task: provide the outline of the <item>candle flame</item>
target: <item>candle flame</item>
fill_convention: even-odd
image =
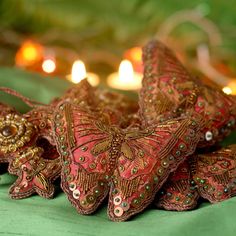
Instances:
[[[128,60],[123,60],[120,65],[119,68],[119,81],[123,83],[129,83],[129,82],[134,80],[134,73],[132,63]]]
[[[227,86],[222,89],[223,92],[229,95],[236,95],[236,82],[233,78],[231,81],[231,82],[228,83]]]
[[[74,83],[78,83],[82,80],[86,78],[86,71],[85,64],[80,60],[78,60],[74,62],[72,68],[72,74],[71,81]]]
[[[56,67],[56,64],[54,60],[52,59],[47,59],[43,61],[42,66],[43,71],[47,73],[51,73],[55,71]]]
[[[140,47],[135,47],[131,48],[130,50],[128,50],[126,54],[129,59],[134,62],[142,62],[142,48]]]
[[[221,90],[226,94],[228,95],[232,94],[232,89],[229,87],[225,87]]]
[[[21,66],[28,66],[38,61],[42,58],[43,52],[43,48],[41,45],[30,40],[28,40],[24,42],[18,51],[16,55],[16,65]]]

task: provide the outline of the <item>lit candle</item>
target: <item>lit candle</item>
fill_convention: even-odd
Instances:
[[[67,79],[76,84],[80,82],[82,80],[86,78],[87,78],[88,82],[93,86],[97,86],[98,85],[100,81],[99,76],[95,74],[90,72],[86,72],[85,64],[80,60],[78,60],[73,63],[71,75],[69,75],[68,74]]]
[[[43,71],[49,74],[54,72],[56,68],[56,65],[54,57],[50,57],[52,58],[45,58],[42,64],[42,67]]]
[[[236,81],[231,81],[233,82],[229,82],[225,87],[224,86],[222,90],[225,94],[232,95],[236,95]]]
[[[108,78],[107,82],[110,87],[122,90],[136,90],[141,88],[142,76],[141,74],[137,73],[134,72],[133,69],[131,62],[127,60],[123,60],[120,65],[118,74],[117,72],[116,72],[110,75]]]
[[[30,40],[26,40],[26,41],[22,43],[21,47],[19,49],[16,54],[15,61],[17,66],[26,67],[26,66],[30,66],[39,61],[42,60],[43,54],[44,49],[43,46],[38,43],[35,42]]]
[[[142,48],[140,47],[134,47],[130,49],[125,52],[124,57],[126,59],[130,60],[132,64],[135,71],[141,73],[142,73],[143,69],[142,56]]]

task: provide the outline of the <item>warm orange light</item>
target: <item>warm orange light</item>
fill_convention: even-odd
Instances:
[[[114,73],[109,76],[107,81],[109,85],[110,86],[114,88],[125,90],[135,90],[141,88],[141,85],[142,75],[134,72],[133,69],[133,67],[130,61],[128,60],[123,60],[120,64],[118,73]]]
[[[231,81],[233,82],[229,82],[226,87],[223,88],[222,91],[227,94],[230,95],[236,95],[236,81]]]
[[[99,76],[95,74],[90,72],[86,72],[85,64],[80,60],[78,60],[74,62],[72,67],[72,71],[71,75],[67,76],[68,79],[72,81],[72,82],[77,84],[78,83],[82,80],[86,78],[87,78],[88,82],[93,86],[97,86],[98,85],[100,81]]]
[[[125,53],[127,54],[125,54],[127,58],[131,60],[131,61],[135,63],[138,62],[142,62],[142,48],[140,47],[134,47],[130,49]]]
[[[52,59],[47,59],[43,61],[42,66],[43,71],[47,73],[51,73],[55,71],[56,67],[56,64],[54,60]]]
[[[31,65],[36,62],[42,59],[43,55],[43,48],[41,45],[30,40],[28,40],[24,42],[18,51],[16,55],[16,65],[21,66],[27,66]]]
[[[229,87],[225,87],[221,90],[226,94],[228,95],[232,94],[232,89]]]

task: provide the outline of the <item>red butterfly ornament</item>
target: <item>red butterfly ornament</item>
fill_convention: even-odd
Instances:
[[[199,80],[190,75],[188,72],[170,49],[162,43],[158,41],[152,41],[145,46],[143,50],[144,75],[143,82],[143,86],[140,92],[140,114],[145,124],[151,124],[154,122],[170,119],[174,117],[178,117],[184,114],[190,113],[194,111],[203,116],[207,122],[205,126],[202,130],[202,135],[201,140],[198,145],[198,147],[202,147],[211,146],[217,142],[221,141],[225,137],[235,128],[235,124],[236,108],[235,99],[223,93],[220,89],[212,88],[204,84]]]
[[[147,129],[142,130],[135,128],[122,129],[117,126],[112,124],[108,116],[100,112],[96,112],[83,108],[72,103],[62,103],[58,107],[54,117],[54,130],[57,143],[57,147],[62,159],[62,180],[61,185],[72,205],[76,207],[77,211],[82,214],[89,214],[95,211],[107,195],[110,189],[109,197],[108,214],[113,221],[122,221],[126,220],[131,216],[140,212],[150,204],[159,189],[168,176],[170,172],[175,170],[180,163],[189,155],[193,153],[200,137],[199,133],[199,129],[202,125],[202,121],[190,118],[168,121],[162,124],[155,125]],[[62,124],[59,128],[55,124],[58,122]]]
[[[236,195],[236,145],[230,145],[229,147],[223,148],[211,153],[194,155],[182,164],[175,173],[174,172],[163,187],[157,198],[156,204],[158,207],[170,210],[174,210],[181,211],[195,208],[198,202],[199,197],[205,198],[212,203],[216,203],[230,198]]]

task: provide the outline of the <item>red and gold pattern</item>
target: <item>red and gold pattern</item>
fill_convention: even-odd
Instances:
[[[95,96],[95,89],[84,79],[81,83],[66,92],[63,97],[55,99],[47,106],[37,106],[29,112],[23,115],[13,114],[7,114],[12,110],[3,104],[2,116],[0,119],[0,130],[2,131],[0,135],[0,151],[4,153],[1,158],[1,162],[10,162],[9,167],[9,173],[19,176],[17,180],[10,190],[10,196],[15,199],[27,197],[36,192],[43,197],[50,198],[53,196],[54,190],[52,183],[60,174],[61,170],[59,155],[56,149],[56,144],[52,132],[52,119],[55,107],[60,101],[71,101],[79,106],[88,107],[95,110],[104,111],[111,116],[114,122],[122,124],[127,123],[127,119],[121,119],[121,113],[125,110],[128,114],[138,107],[134,102],[119,94],[103,91],[97,91]],[[15,94],[30,103],[29,99],[25,98],[16,92],[9,90],[11,94]],[[54,126],[61,127],[61,123],[56,122]],[[99,99],[96,98],[99,94]],[[107,107],[111,108],[108,111]]]
[[[11,187],[9,191],[11,198],[16,199],[24,198],[36,193],[45,198],[49,198],[53,197],[54,191],[54,187],[52,183],[59,175],[61,171],[61,167],[59,158],[53,159],[52,160],[43,158],[43,149],[38,147],[30,147],[25,150],[20,152],[12,162],[11,160],[9,167],[9,171],[11,174],[18,175],[18,179],[16,181]]]
[[[156,204],[158,207],[170,210],[174,210],[181,211],[196,208],[198,198],[201,197],[206,199],[212,203],[216,203],[227,199],[236,195],[236,145],[232,145],[214,152],[206,154],[196,154],[183,163],[172,176],[168,180],[164,185],[156,200]]]
[[[233,98],[224,94],[220,89],[212,88],[204,84],[199,80],[190,75],[171,50],[159,41],[151,41],[143,50],[143,56],[144,70],[143,87],[140,93],[140,105],[141,109],[140,114],[143,119],[145,124],[149,125],[159,121],[170,119],[181,116],[183,114],[190,113],[194,111],[202,115],[204,119],[208,122],[202,130],[202,138],[197,147],[202,147],[211,146],[226,137],[235,126],[236,106],[235,102]]]
[[[4,137],[7,137],[14,136],[15,126],[14,127],[9,124],[11,123],[10,121],[8,125],[4,125],[4,116],[5,118],[8,114],[9,116],[17,114],[16,110],[13,108],[5,104],[1,103],[0,104],[0,163],[4,163],[8,162],[8,157],[6,154],[6,149],[2,149],[2,145],[6,146],[6,144],[4,145],[3,141]]]
[[[168,176],[170,172],[175,170],[180,163],[189,155],[193,153],[200,137],[199,130],[202,125],[202,121],[191,119],[183,119],[173,120],[142,130],[134,128],[126,129],[122,129],[112,124],[106,115],[102,113],[96,113],[71,103],[62,103],[59,106],[55,115],[55,123],[59,122],[63,125],[60,127],[54,126],[54,130],[56,138],[58,150],[62,159],[62,181],[61,185],[68,198],[80,213],[85,214],[89,214],[95,211],[103,200],[107,195],[110,188],[108,212],[109,217],[114,221],[123,221],[146,208],[151,202],[159,189]]]

